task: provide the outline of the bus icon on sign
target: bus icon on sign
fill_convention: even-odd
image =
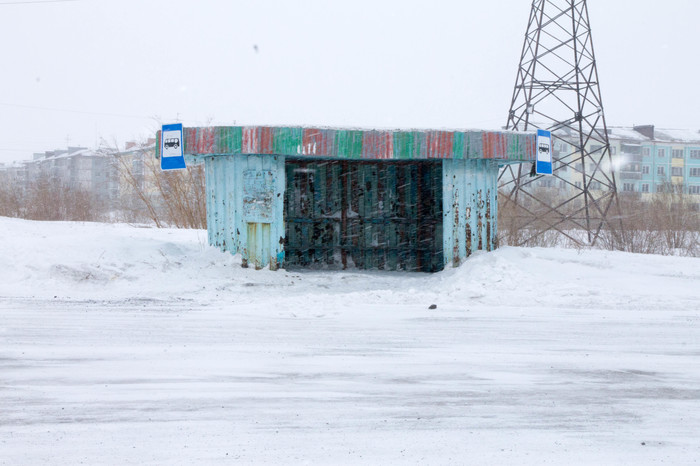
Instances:
[[[167,124],[162,126],[161,139],[161,169],[165,170],[186,169],[186,164],[184,159],[183,146],[183,130],[181,122],[176,124]]]
[[[553,174],[552,154],[551,151],[552,143],[551,132],[543,130],[537,130],[537,139],[536,143],[537,151],[535,167],[535,173],[541,175],[549,175]]]
[[[168,138],[170,139],[165,139],[164,144],[164,148],[172,148],[176,149],[180,147],[180,142],[179,138]]]

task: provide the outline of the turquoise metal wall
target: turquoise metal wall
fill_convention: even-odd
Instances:
[[[490,160],[444,160],[442,185],[443,195],[443,252],[445,264],[451,263],[457,266],[476,250],[491,251],[497,247],[497,188],[498,164]]]
[[[251,265],[259,269],[268,265],[275,271],[284,261],[284,239],[283,200],[285,185],[284,156],[256,155],[232,155],[227,157],[206,157],[205,162],[207,193],[207,215],[209,244],[216,246],[222,250],[241,254],[244,266]]]
[[[340,266],[351,265],[366,269],[399,270],[435,272],[449,264],[458,265],[477,250],[490,251],[496,248],[497,224],[497,163],[489,160],[444,160],[440,163],[420,162],[396,163],[321,161],[294,159],[288,160],[280,156],[259,156],[206,157],[208,201],[207,205],[209,242],[225,251],[241,254],[244,263],[260,268],[269,265],[272,270],[284,264],[297,266],[322,265]]]

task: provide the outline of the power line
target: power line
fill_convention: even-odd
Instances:
[[[0,102],[0,106],[31,109],[36,110],[62,112],[80,114],[90,115],[107,116],[120,118],[143,119],[153,120],[153,117],[149,117],[138,115],[132,115],[101,112],[95,112],[79,110],[46,107],[27,105],[7,103]]]
[[[4,2],[0,2],[0,5],[13,5],[30,4],[53,3],[75,2],[81,0],[29,0],[25,1],[16,1]]]

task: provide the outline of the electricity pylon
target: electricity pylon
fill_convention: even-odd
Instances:
[[[534,0],[532,6],[508,119],[507,129],[520,130],[544,129],[552,132],[554,166],[552,175],[533,176],[528,165],[509,165],[499,174],[500,195],[504,197],[504,207],[510,206],[518,229],[527,233],[519,238],[519,244],[523,244],[549,230],[556,230],[578,244],[594,245],[603,228],[620,229],[616,186],[593,46],[586,0]],[[583,237],[574,231],[585,231]]]

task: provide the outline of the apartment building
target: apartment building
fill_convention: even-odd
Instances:
[[[69,148],[34,154],[32,160],[24,161],[0,166],[0,179],[8,183],[12,182],[19,190],[25,191],[38,183],[48,183],[57,184],[73,190],[79,190],[91,193],[95,200],[112,206],[118,197],[119,183],[116,167],[110,154],[82,147],[67,147]]]
[[[671,187],[681,190],[683,193],[700,196],[700,132],[674,129],[658,129],[651,125],[633,127],[632,131],[624,128],[612,128],[609,136],[615,164],[619,192],[649,194],[663,192]]]
[[[700,204],[700,132],[691,130],[669,129],[661,129],[651,125],[629,127],[608,127],[608,134],[613,171],[615,175],[618,192],[630,195],[638,195],[643,201],[652,194],[674,189],[685,194],[696,195]],[[581,187],[583,182],[583,172],[593,173],[596,168],[593,161],[588,161],[585,167],[578,160],[566,167],[557,161],[557,157],[572,153],[572,147],[565,134],[562,140],[556,140],[553,146],[553,153],[558,174],[561,179],[544,176],[535,183],[533,187],[548,189],[564,195],[575,187]],[[601,143],[592,142],[586,147],[591,154],[600,154],[603,149]],[[596,181],[591,181],[590,190],[604,189],[603,185]],[[610,167],[606,165],[604,169],[609,173]]]

